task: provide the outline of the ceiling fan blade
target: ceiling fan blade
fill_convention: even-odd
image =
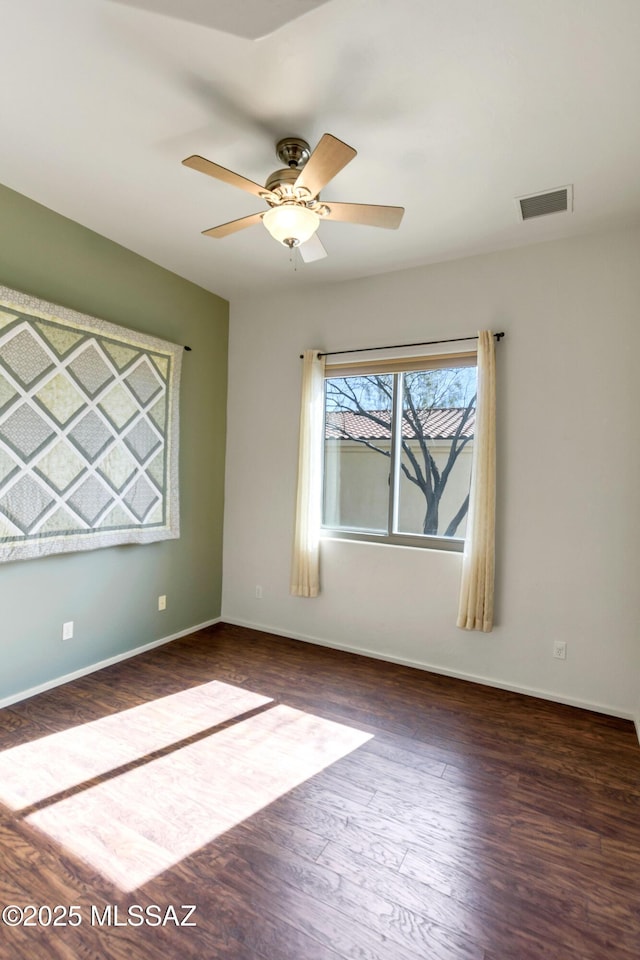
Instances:
[[[404,207],[352,203],[328,202],[324,205],[329,208],[329,213],[323,216],[322,220],[329,220],[359,224],[390,229],[395,229],[400,225],[404,212]]]
[[[182,161],[183,165],[251,193],[262,198],[274,196],[265,187],[204,158],[198,155],[192,155]]]
[[[255,214],[231,221],[215,227],[202,231],[203,235],[215,238],[222,238],[251,226],[260,222],[264,214],[262,213],[255,213]]]
[[[329,134],[324,134],[302,170],[295,183],[295,187],[303,187],[307,189],[312,197],[316,197],[326,184],[342,170],[356,155],[356,150]]]
[[[309,240],[302,244],[297,248],[301,258],[306,264],[326,257],[327,253],[320,239],[316,232]]]

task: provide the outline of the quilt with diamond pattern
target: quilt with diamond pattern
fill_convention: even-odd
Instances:
[[[179,537],[178,448],[179,434],[179,382],[183,347],[108,323],[0,286],[0,560],[7,561],[127,543],[145,543]]]

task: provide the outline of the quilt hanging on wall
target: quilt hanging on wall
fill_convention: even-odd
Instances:
[[[129,543],[145,543],[179,537],[178,447],[179,384],[182,347],[36,299],[0,285],[0,560],[7,561]]]

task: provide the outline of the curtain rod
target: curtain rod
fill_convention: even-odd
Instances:
[[[320,352],[317,356],[331,356],[392,349],[431,345],[435,345],[465,341],[477,340],[479,336],[475,336],[452,338],[412,343],[400,344],[347,350]],[[498,332],[493,335],[498,342],[505,336],[505,332]],[[300,355],[300,359],[303,359],[303,355]]]

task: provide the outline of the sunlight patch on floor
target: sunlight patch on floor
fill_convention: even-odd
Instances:
[[[175,751],[28,815],[27,822],[39,828],[127,892],[136,889],[371,739],[370,734],[280,704]]]
[[[15,809],[24,808],[144,757],[149,754],[269,703],[271,699],[233,685],[212,681],[140,705],[9,749],[0,754],[0,801]]]

